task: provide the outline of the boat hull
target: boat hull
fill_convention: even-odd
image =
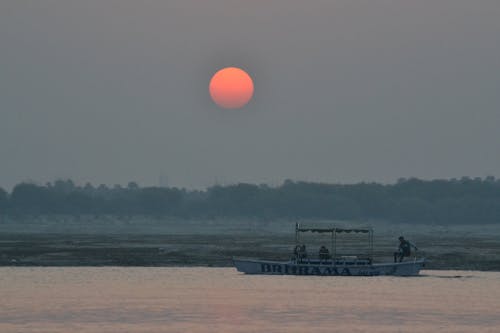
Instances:
[[[284,275],[306,275],[329,276],[416,276],[424,265],[425,259],[414,260],[397,263],[381,263],[357,265],[356,263],[350,264],[314,263],[297,263],[293,261],[284,262],[237,258],[233,258],[234,265],[238,271],[247,274]]]

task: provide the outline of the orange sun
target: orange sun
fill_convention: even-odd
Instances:
[[[252,78],[242,69],[234,67],[228,67],[220,70],[213,75],[209,85],[209,90],[212,100],[220,107],[228,109],[235,109],[243,107],[249,102],[253,95],[254,89]]]

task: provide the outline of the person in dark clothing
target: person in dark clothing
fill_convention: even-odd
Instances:
[[[307,258],[307,254],[305,245],[296,245],[294,249],[294,258],[299,262]]]
[[[300,255],[301,259],[306,259],[307,257],[306,245],[305,247],[304,243],[301,247],[300,251]]]
[[[294,256],[297,260],[299,258],[299,254],[300,254],[301,247],[300,245],[296,245],[294,249]]]
[[[405,240],[403,236],[400,236],[399,239],[400,243],[398,249],[398,251],[394,253],[394,262],[402,262],[404,257],[409,257],[411,254],[411,248],[413,247],[416,251],[418,250],[416,246],[412,244],[407,240]]]
[[[329,251],[325,246],[321,246],[319,250],[319,259],[322,260],[328,260],[330,258]]]

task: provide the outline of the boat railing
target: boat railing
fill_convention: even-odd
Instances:
[[[368,265],[372,263],[372,259],[368,257],[360,257],[351,255],[349,256],[343,256],[337,257],[333,259],[331,257],[327,259],[323,258],[315,257],[293,257],[292,261],[297,264],[318,265],[337,265],[335,266],[344,265]]]

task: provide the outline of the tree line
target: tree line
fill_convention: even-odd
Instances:
[[[224,186],[213,186],[204,190],[189,190],[172,187],[141,187],[132,181],[125,187],[100,185],[96,187],[89,183],[84,186],[77,186],[70,180],[60,180],[42,185],[31,183],[22,183],[15,186],[10,193],[0,188],[0,214],[9,216],[24,215],[79,214],[110,215],[144,215],[167,216],[182,218],[214,218],[221,217],[270,219],[277,218],[361,220],[383,220],[392,222],[445,224],[500,223],[500,181],[492,177],[472,178],[465,177],[460,179],[440,180],[401,179],[393,184],[366,183],[348,184],[329,184],[287,180],[281,185],[276,187],[243,183]]]

